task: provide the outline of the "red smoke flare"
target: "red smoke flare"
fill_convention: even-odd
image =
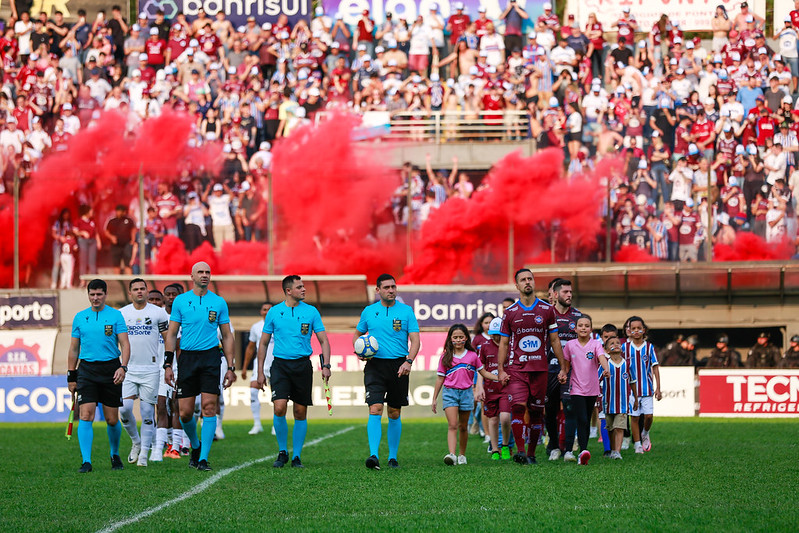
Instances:
[[[100,232],[114,205],[119,203],[128,204],[128,200],[136,194],[138,172],[153,180],[174,180],[184,168],[214,171],[219,163],[219,147],[192,148],[187,144],[195,120],[190,116],[167,111],[160,116],[148,120],[132,131],[128,131],[126,117],[114,112],[105,113],[91,128],[83,129],[68,142],[65,150],[51,153],[43,160],[38,169],[22,188],[20,207],[20,262],[22,275],[29,267],[39,269],[38,261],[44,247],[50,243],[50,225],[64,206],[71,209],[73,223],[77,218],[77,206],[81,203],[89,203],[95,207],[95,218]],[[0,258],[0,286],[11,286],[13,274],[13,213],[9,197],[0,208]]]
[[[412,265],[406,269],[403,283],[447,283],[501,282],[506,281],[509,226],[513,223],[514,239],[514,267],[535,262],[550,262],[554,243],[556,260],[561,260],[565,254],[575,260],[585,259],[596,249],[601,220],[599,209],[606,191],[598,179],[612,170],[612,162],[603,162],[601,167],[589,175],[573,176],[569,181],[563,178],[563,152],[556,149],[546,149],[527,159],[515,151],[497,163],[486,178],[487,187],[474,193],[469,200],[451,199],[433,212],[421,232],[421,240]]]

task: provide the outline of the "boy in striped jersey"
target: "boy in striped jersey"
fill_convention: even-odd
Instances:
[[[623,435],[627,425],[627,413],[631,411],[629,400],[631,391],[634,398],[632,410],[637,410],[639,406],[636,387],[632,385],[637,381],[633,367],[629,367],[622,353],[622,345],[618,337],[611,337],[605,343],[605,351],[610,357],[608,363],[610,375],[603,380],[604,385],[603,408],[605,415],[607,427],[611,433],[611,459],[622,459],[620,452]]]
[[[660,387],[659,365],[654,347],[651,343],[645,340],[647,329],[646,325],[642,318],[634,316],[628,319],[630,335],[623,347],[624,356],[638,379],[634,388],[639,399],[639,408],[632,409],[631,416],[631,430],[634,443],[635,453],[643,453],[651,450],[651,443],[649,435],[653,420],[653,396],[659,401],[662,397]],[[643,414],[643,431],[641,431],[639,418]],[[655,379],[653,388],[653,374]]]

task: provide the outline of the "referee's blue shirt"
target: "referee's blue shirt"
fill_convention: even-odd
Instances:
[[[230,323],[228,307],[224,299],[210,291],[200,297],[192,290],[176,297],[173,303],[170,321],[181,323],[181,333],[180,346],[182,350],[202,351],[211,349],[219,345],[219,339],[217,333],[219,326]]]
[[[378,349],[374,358],[395,359],[401,357],[409,356],[408,335],[413,332],[419,332],[419,326],[411,306],[395,300],[394,306],[385,307],[380,300],[364,308],[356,329],[362,333],[368,333],[376,338],[378,342]]]
[[[272,335],[275,342],[273,352],[274,357],[285,359],[298,359],[312,355],[311,340],[311,333],[325,331],[320,314],[315,307],[300,301],[296,307],[290,307],[284,302],[274,306],[267,313],[262,331]]]
[[[90,307],[77,313],[73,320],[71,337],[80,339],[80,346],[79,359],[89,362],[97,362],[108,361],[119,358],[121,352],[118,346],[116,334],[128,332],[126,323],[121,312],[105,304],[101,311],[96,312]]]

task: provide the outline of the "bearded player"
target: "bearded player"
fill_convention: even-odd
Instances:
[[[551,348],[561,367],[557,377],[560,383],[566,382],[562,349],[558,335],[558,326],[553,307],[537,298],[534,291],[534,278],[531,270],[524,268],[515,273],[515,283],[521,297],[504,312],[500,332],[501,338],[498,353],[498,376],[511,405],[511,428],[519,451],[514,456],[514,461],[521,464],[536,464],[535,449],[543,427],[543,411],[547,388],[548,365],[547,348]],[[525,414],[529,414],[529,427],[527,453],[524,452]]]

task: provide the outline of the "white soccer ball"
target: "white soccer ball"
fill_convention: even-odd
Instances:
[[[364,359],[369,359],[373,357],[378,350],[378,341],[374,336],[368,335],[364,335],[355,340],[354,347],[355,354]]]

